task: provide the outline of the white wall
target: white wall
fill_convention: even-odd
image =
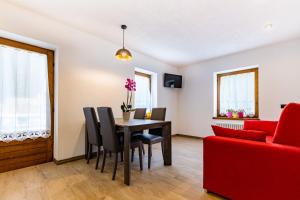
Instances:
[[[300,102],[300,39],[273,45],[240,53],[210,60],[186,67],[180,69],[180,72],[183,76],[183,88],[179,93],[179,118],[178,131],[183,134],[203,137],[212,134],[210,125],[213,123],[212,116],[213,118],[213,73],[220,71],[232,69],[240,67],[258,65],[259,67],[259,101],[260,119],[277,120],[281,111],[280,104],[291,102]]]
[[[178,91],[162,87],[162,77],[164,72],[173,73],[178,73],[177,69],[168,65],[136,52],[132,52],[134,57],[132,62],[122,62],[115,59],[114,56],[115,51],[120,47],[93,35],[88,34],[21,8],[13,6],[4,2],[0,2],[0,29],[27,37],[42,41],[56,47],[57,65],[56,73],[57,75],[56,102],[56,118],[57,122],[56,126],[54,155],[55,159],[60,160],[84,154],[84,118],[82,108],[85,106],[111,106],[116,117],[121,117],[120,103],[126,98],[126,93],[124,89],[125,78],[134,76],[134,67],[140,67],[158,73],[158,106],[163,106],[167,107],[167,119],[172,120],[173,126],[173,133],[177,133],[177,109]]]

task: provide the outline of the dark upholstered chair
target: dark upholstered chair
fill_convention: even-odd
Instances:
[[[146,108],[136,108],[135,111],[134,115],[134,119],[144,119],[146,114]]]
[[[97,170],[100,156],[100,149],[102,145],[102,139],[100,133],[100,129],[96,115],[95,109],[92,107],[85,107],[83,109],[86,123],[88,136],[88,154],[87,163],[89,163],[90,159],[90,154],[92,153],[92,149],[93,145],[97,146],[98,149],[97,154],[96,168]]]
[[[166,112],[166,108],[153,108],[152,111],[151,116],[151,120],[158,120],[165,121]],[[162,128],[158,128],[156,129],[151,129],[149,130],[149,134],[160,136],[162,136]]]
[[[163,155],[163,142],[162,129],[160,128],[156,129],[150,129],[148,134],[137,135],[136,138],[140,139],[143,143],[144,144],[148,144],[148,168],[152,167],[151,166],[152,148],[152,144],[161,143],[162,153]],[[160,120],[164,121],[165,119],[166,112],[166,108],[153,108],[152,111],[151,116],[151,120]]]
[[[124,154],[123,153],[123,141],[116,131],[115,121],[114,118],[112,110],[110,107],[98,107],[97,110],[98,113],[101,126],[100,126],[103,143],[104,153],[101,171],[103,173],[104,169],[106,157],[107,152],[110,152],[115,153],[115,161],[113,173],[112,180],[115,180],[116,173],[118,161],[118,153]],[[138,147],[139,148],[140,170],[144,169],[143,168],[142,157],[142,143],[140,140],[136,139],[132,139],[131,142],[131,149],[137,148]]]
[[[135,111],[134,115],[134,119],[145,119],[146,111],[148,109],[144,108],[136,108]],[[132,135],[133,137],[139,135],[143,134],[143,131],[138,131],[140,132],[133,132]],[[132,156],[131,158],[133,162],[134,159],[134,149],[132,152]],[[144,145],[142,147],[143,154],[145,154]]]

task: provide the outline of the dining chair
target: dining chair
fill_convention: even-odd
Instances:
[[[145,119],[146,111],[148,109],[144,108],[136,108],[135,111],[134,115],[134,119]],[[132,135],[132,137],[143,134],[143,131],[136,131],[138,132],[133,132]],[[132,152],[131,160],[133,163],[134,159],[134,149]],[[144,146],[143,144],[142,149],[143,154],[145,154]]]
[[[98,150],[97,151],[97,157],[95,169],[98,169],[98,165],[100,156],[100,152],[102,144],[102,138],[100,134],[100,130],[98,122],[96,115],[95,109],[92,107],[84,107],[83,110],[85,118],[86,127],[87,127],[88,146],[88,152],[87,163],[89,163],[93,145],[97,146]]]
[[[110,107],[98,107],[97,110],[99,117],[100,122],[101,124],[100,129],[101,131],[103,144],[104,152],[102,163],[101,172],[105,171],[104,170],[107,152],[110,152],[115,153],[115,160],[113,172],[112,180],[115,180],[116,173],[118,161],[118,153],[119,153],[123,154],[124,148],[123,141],[116,131],[116,127],[114,118],[112,110]],[[131,142],[131,148],[132,150],[136,148],[140,149],[139,150],[140,170],[143,170],[142,151],[142,143],[140,140],[136,139],[132,139]]]
[[[146,108],[136,108],[135,111],[134,115],[134,119],[145,119],[146,112]]]
[[[148,145],[148,166],[149,170],[151,166],[152,148],[152,145],[157,143],[161,143],[162,152],[162,156],[164,154],[163,143],[163,141],[162,128],[158,128],[156,129],[150,129],[148,134],[137,135],[136,138],[141,140],[143,143]],[[166,112],[166,108],[153,108],[152,111],[151,116],[151,120],[159,120],[164,121],[165,119]]]

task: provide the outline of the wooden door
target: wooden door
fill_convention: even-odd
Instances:
[[[53,144],[54,138],[53,134],[54,126],[54,51],[23,43],[15,41],[0,37],[0,45],[4,45],[35,52],[47,55],[48,67],[48,73],[49,91],[51,111],[51,136],[47,138],[39,138],[34,140],[30,139],[27,139],[23,141],[14,141],[6,143],[7,142],[0,141],[0,172],[3,172],[16,169],[30,166],[51,161],[53,160]]]

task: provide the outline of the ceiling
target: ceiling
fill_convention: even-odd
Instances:
[[[125,23],[128,27],[125,37],[125,43],[126,47],[175,66],[183,66],[199,62],[208,59],[262,46],[294,38],[300,37],[300,0],[294,0],[105,0],[53,0],[49,1],[41,0],[6,0],[11,3],[31,10],[35,12],[98,36],[121,46],[122,39],[120,25]],[[274,26],[270,29],[266,29],[265,25],[270,23]]]

